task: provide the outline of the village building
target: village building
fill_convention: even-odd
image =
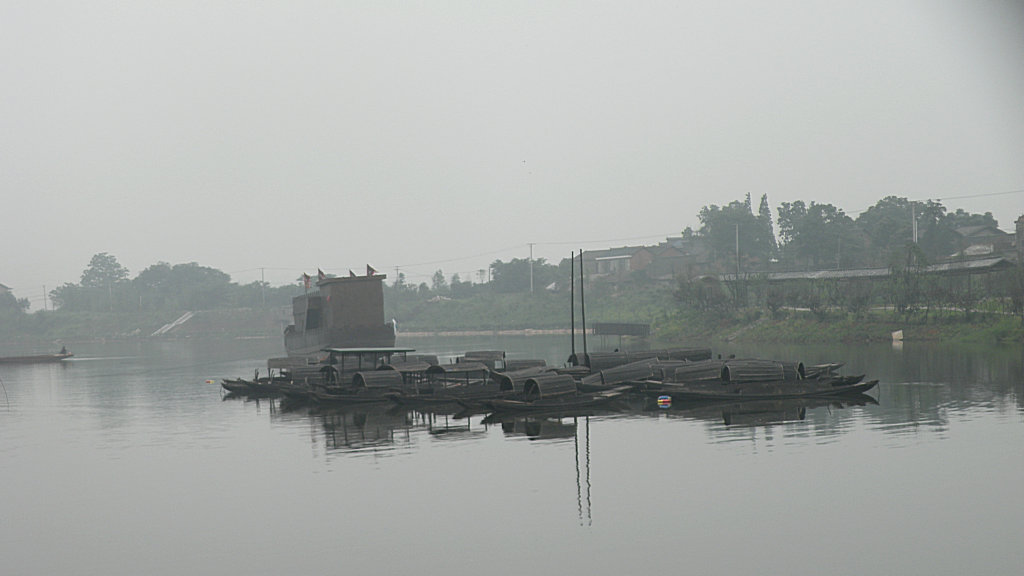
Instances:
[[[1020,265],[1024,265],[1024,214],[1015,221],[1015,239],[1017,259],[1017,263]]]
[[[706,240],[695,235],[670,237],[655,246],[632,246],[586,251],[583,255],[583,268],[589,280],[617,284],[634,279],[639,275],[652,281],[671,283],[683,278],[689,279],[714,277],[725,282],[758,277],[773,283],[792,281],[874,279],[887,278],[892,272],[887,268],[775,272],[767,271],[762,263],[745,260],[740,264],[738,273],[735,260],[726,264],[714,258]],[[993,225],[968,226],[955,229],[957,251],[942,262],[935,263],[920,270],[927,274],[958,275],[988,274],[1001,271],[1024,262],[1024,215],[1015,221],[1015,233],[1008,233]]]
[[[710,251],[703,239],[694,237],[672,237],[654,246],[630,246],[600,250],[584,251],[583,262],[584,272],[594,281],[621,282],[630,279],[634,273],[641,273],[647,278],[655,281],[672,282],[679,277],[687,277],[708,273],[712,262]]]
[[[958,228],[954,231],[957,237],[958,251],[951,255],[949,259],[978,258],[1015,252],[1015,240],[1017,235],[1005,232],[993,225],[978,225]]]

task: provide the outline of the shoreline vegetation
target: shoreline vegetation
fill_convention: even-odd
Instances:
[[[864,343],[893,341],[893,332],[901,331],[904,342],[1024,344],[1024,321],[1019,317],[992,312],[948,310],[897,314],[894,310],[878,309],[856,314],[839,311],[775,310],[748,308],[729,311],[698,311],[682,308],[668,290],[644,290],[605,294],[586,300],[588,334],[593,334],[593,325],[600,322],[645,323],[651,326],[650,342],[699,344],[776,342],[785,343]],[[136,340],[191,338],[214,336],[243,339],[280,338],[290,319],[290,310],[281,307],[220,309],[195,311],[190,320],[163,334],[157,334],[162,327],[175,321],[184,311],[81,313],[51,312],[34,316],[35,321],[17,326],[0,323],[0,346],[11,348],[15,344],[123,339]],[[567,298],[561,294],[511,294],[479,296],[440,302],[391,302],[386,305],[387,318],[397,318],[399,337],[416,339],[448,336],[569,335],[571,322]],[[582,330],[579,310],[575,318],[577,334]],[[629,346],[631,337],[622,337]]]
[[[648,323],[653,343],[774,342],[891,342],[893,332],[902,331],[903,340],[1024,344],[1024,252],[1018,239],[1024,235],[1024,217],[1018,219],[1016,237],[1001,231],[991,213],[977,214],[948,209],[938,202],[921,203],[894,196],[885,197],[854,219],[830,204],[782,202],[775,219],[764,194],[756,211],[749,193],[742,199],[701,209],[701,227],[655,245],[592,250],[551,264],[540,258],[497,260],[476,272],[477,282],[441,271],[411,279],[397,268],[390,284],[383,284],[384,319],[395,322],[398,333],[409,337],[508,334],[567,334],[571,325],[570,305],[576,271],[586,286],[586,320],[590,328],[599,323]],[[292,318],[293,299],[310,289],[311,276],[304,273],[295,284],[273,287],[261,281],[240,286],[225,272],[193,262],[178,264],[157,262],[132,277],[112,253],[94,254],[78,283],[65,283],[44,295],[43,310],[29,313],[32,303],[0,285],[0,344],[107,339],[146,339],[214,336],[279,338]],[[576,327],[582,327],[582,305],[574,301]]]

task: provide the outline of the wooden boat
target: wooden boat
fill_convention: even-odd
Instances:
[[[270,379],[248,380],[237,378],[232,379],[222,379],[221,386],[228,392],[239,396],[256,397],[274,397],[284,395],[282,387],[290,385],[290,382],[276,382]]]
[[[0,357],[0,364],[25,364],[56,363],[72,357],[75,355],[65,352],[60,353],[46,354],[38,354],[15,356]]]
[[[358,390],[349,388],[337,389],[321,388],[319,389],[311,390],[309,394],[309,399],[320,404],[345,405],[379,403],[388,403],[392,400],[388,394],[374,392],[363,389]]]
[[[675,400],[703,401],[784,399],[789,398],[828,397],[862,394],[872,389],[878,384],[877,380],[862,382],[863,376],[856,376],[826,379],[780,380],[743,382],[706,381],[683,383],[648,381],[643,387],[646,393],[671,396]]]
[[[452,386],[419,393],[395,393],[389,395],[390,399],[398,404],[415,407],[417,406],[458,405],[464,408],[473,408],[481,406],[483,402],[499,398],[514,396],[512,392],[500,389],[499,383],[491,382]]]

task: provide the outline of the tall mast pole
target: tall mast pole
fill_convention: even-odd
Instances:
[[[580,259],[581,263],[580,270],[580,281],[581,303],[582,341],[583,339],[583,352],[586,363],[589,367],[589,360],[587,354],[587,336],[585,318],[585,309],[584,286],[583,269],[584,267],[583,252],[580,248]]]
[[[571,265],[570,282],[570,299],[571,321],[571,357],[575,363],[575,356],[576,352],[575,347],[575,305],[574,301],[575,281],[575,256],[571,251],[570,256]]]

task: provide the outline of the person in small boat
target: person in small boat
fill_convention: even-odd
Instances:
[[[68,353],[66,348],[67,347],[62,345],[60,352],[61,355],[65,355]]]

